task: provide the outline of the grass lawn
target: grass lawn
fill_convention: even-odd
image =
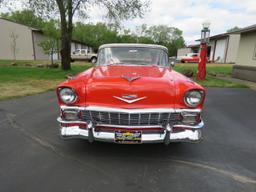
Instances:
[[[47,64],[48,62],[21,61],[17,61],[17,66],[11,66],[10,64],[11,62],[1,60],[0,63],[0,100],[17,97],[41,93],[46,91],[55,89],[57,85],[65,79],[66,75],[71,74],[76,74],[87,69],[91,66],[89,63],[72,63],[72,70],[68,71],[63,71],[60,69],[38,68],[32,65],[43,64]],[[26,67],[25,64],[29,64],[33,67]]]
[[[60,69],[39,68],[35,65],[42,64],[46,65],[50,61],[16,61],[17,66],[11,66],[12,61],[0,60],[0,100],[10,98],[35,94],[55,89],[57,85],[65,79],[66,75],[71,74],[76,74],[87,69],[91,66],[89,63],[81,62],[72,64],[72,71],[63,71]],[[208,75],[207,76],[206,80],[198,82],[204,86],[209,87],[245,87],[245,86],[222,80],[216,78]],[[232,65],[214,64],[207,64],[207,71],[225,74],[227,75],[231,74],[232,69]],[[190,69],[194,71],[194,77],[197,69],[197,64],[177,64],[174,69],[182,73],[185,70]]]
[[[245,88],[248,86],[240,84],[239,84],[224,80],[219,79],[216,77],[209,75],[209,73],[214,73],[224,75],[231,75],[233,65],[231,64],[207,64],[206,70],[207,72],[206,79],[203,81],[197,81],[195,77],[196,77],[196,75],[198,64],[176,64],[174,68],[174,70],[175,70],[182,73],[183,72],[187,70],[192,70],[194,74],[193,76],[193,80],[205,87],[214,87],[233,88]]]

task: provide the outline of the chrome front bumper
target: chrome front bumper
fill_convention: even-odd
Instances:
[[[202,138],[202,134],[201,129],[204,125],[203,121],[200,122],[200,123],[194,126],[184,125],[175,125],[172,127],[169,124],[164,128],[164,132],[162,133],[142,133],[141,138],[141,143],[163,143],[168,144],[171,142],[199,142]],[[69,127],[61,126],[60,129],[60,134],[63,139],[76,138],[81,138],[89,140],[91,142],[95,140],[97,141],[114,142],[115,142],[115,133],[113,132],[102,132],[95,131],[95,128],[92,123],[89,123],[87,129],[82,129],[78,127],[80,126],[67,126]],[[66,121],[62,120],[60,117],[56,120],[61,124],[69,123],[67,124],[76,123],[83,123],[85,122],[73,121],[75,122]],[[173,127],[180,127],[187,128],[183,131],[179,132],[172,132]],[[137,128],[139,127],[135,127],[129,126],[131,127],[126,127],[127,129],[132,128]],[[121,126],[117,127],[121,128]]]

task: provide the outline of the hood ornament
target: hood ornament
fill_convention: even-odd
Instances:
[[[113,97],[120,100],[130,104],[136,102],[147,98],[148,97],[143,97],[137,98],[137,95],[123,95],[122,97],[114,96]]]
[[[139,76],[132,76],[134,77],[130,76],[121,76],[122,78],[130,82],[131,82],[140,78],[142,77]]]

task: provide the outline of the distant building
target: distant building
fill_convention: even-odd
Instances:
[[[81,41],[73,40],[72,39],[71,48],[71,52],[72,54],[75,50],[80,49],[86,49],[87,51],[87,52],[91,53],[89,52],[93,52],[93,48],[88,46],[82,42]]]
[[[240,34],[234,33],[222,33],[224,34],[215,35],[210,37],[210,41],[208,47],[208,51],[207,55],[210,61],[214,63],[235,63],[237,53],[239,45],[240,38]],[[200,51],[200,45],[190,45],[184,48],[178,49],[177,58],[181,57],[188,53],[199,53]],[[199,40],[201,39],[197,40],[195,41],[201,41]]]
[[[196,45],[188,45],[187,47],[181,48],[177,50],[177,58],[178,60],[183,56],[187,55],[189,53],[198,53],[199,51],[200,45],[198,44],[194,44]]]
[[[238,78],[256,82],[256,25],[252,25],[252,26],[247,27],[240,30],[235,33],[240,34],[241,37],[235,64],[233,68],[232,76],[236,78]]]
[[[236,59],[236,57],[239,45],[240,38],[240,34],[228,33],[224,33],[222,34],[221,34],[213,36],[210,37],[210,44],[209,42],[210,52],[209,59],[211,62],[218,63],[235,63]]]
[[[4,18],[0,18],[0,59],[12,60],[14,57],[12,49],[14,41],[13,41],[15,37],[16,41],[16,47],[15,45],[16,53],[16,60],[48,60],[50,55],[45,54],[42,48],[38,44],[42,41],[48,38],[47,36],[43,34],[42,30],[30,27]],[[89,47],[83,43],[78,41],[72,40],[71,48],[71,52],[78,48],[85,48],[90,50],[93,49]],[[54,59],[60,59],[59,53],[54,54]]]

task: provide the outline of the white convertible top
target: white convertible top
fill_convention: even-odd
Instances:
[[[168,52],[168,50],[165,46],[153,44],[146,44],[130,43],[116,43],[114,44],[104,44],[99,47],[99,50],[103,48],[119,47],[133,47],[148,48],[153,48],[162,49],[167,52]]]

